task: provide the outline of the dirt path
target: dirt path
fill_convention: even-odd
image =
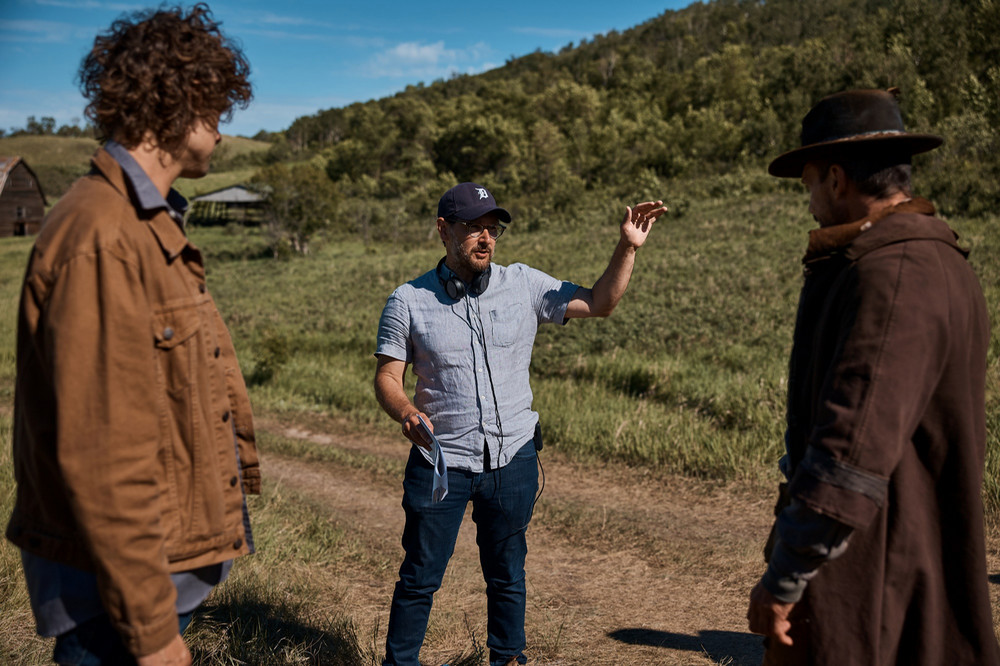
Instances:
[[[771,522],[771,492],[731,486],[721,487],[682,478],[655,478],[638,470],[576,465],[544,450],[545,487],[529,531],[527,636],[531,664],[759,664],[762,653],[760,638],[748,633],[744,616],[748,592],[762,571],[760,548]],[[392,589],[402,552],[398,542],[402,531],[401,480],[344,465],[307,463],[270,454],[262,462],[267,483],[284,484],[313,499],[368,555],[341,572],[340,592],[363,636],[375,636],[375,643],[383,641]],[[471,517],[468,513],[441,590],[437,593],[421,660],[438,665],[471,644],[470,630],[481,643],[485,640],[485,598]],[[395,461],[404,461],[408,450],[400,438],[339,437],[318,422],[306,430],[266,420],[260,427],[273,433]],[[990,539],[990,572],[1000,569],[1000,539]],[[997,617],[999,586],[991,585]]]

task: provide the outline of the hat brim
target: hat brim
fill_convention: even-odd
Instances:
[[[469,218],[464,221],[469,221],[477,219],[488,214],[495,214],[500,221],[506,224],[510,224],[512,218],[509,212],[503,208],[499,207],[491,207],[487,206],[481,209],[474,208],[461,211]]]
[[[489,212],[495,213],[500,221],[506,224],[510,224],[512,219],[510,213],[506,210],[502,208],[498,207]]]
[[[935,135],[925,134],[898,133],[875,136],[860,136],[813,144],[789,151],[775,158],[768,166],[768,173],[773,176],[787,178],[800,178],[807,162],[835,158],[842,158],[875,151],[891,150],[913,155],[933,150],[943,143],[943,138]]]

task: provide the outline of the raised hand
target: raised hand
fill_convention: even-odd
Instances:
[[[637,204],[633,207],[626,206],[626,210],[621,226],[621,233],[622,239],[635,248],[640,247],[646,240],[653,224],[659,216],[667,211],[667,207],[662,205],[662,201],[650,201]]]

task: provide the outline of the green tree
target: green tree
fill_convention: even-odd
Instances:
[[[457,121],[446,129],[434,145],[435,162],[440,170],[450,171],[461,181],[470,181],[480,179],[487,174],[493,174],[504,179],[509,179],[510,174],[504,171],[513,165],[519,151],[518,146],[523,129],[513,121],[495,114],[484,116],[474,116]]]
[[[336,187],[321,169],[311,164],[300,164],[288,166],[280,163],[262,168],[252,181],[255,186],[266,197],[265,214],[265,227],[271,240],[271,248],[277,258],[290,250],[299,254],[308,254],[310,242],[316,234],[330,227],[336,211],[339,195]]]
[[[38,121],[34,115],[27,117],[24,133],[32,135],[48,136],[54,134],[56,122],[54,118],[50,117],[43,117]]]

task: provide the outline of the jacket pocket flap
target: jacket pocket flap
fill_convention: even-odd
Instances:
[[[171,349],[187,340],[197,332],[199,325],[199,318],[196,310],[192,309],[174,310],[154,315],[154,335],[156,347],[163,349]]]

